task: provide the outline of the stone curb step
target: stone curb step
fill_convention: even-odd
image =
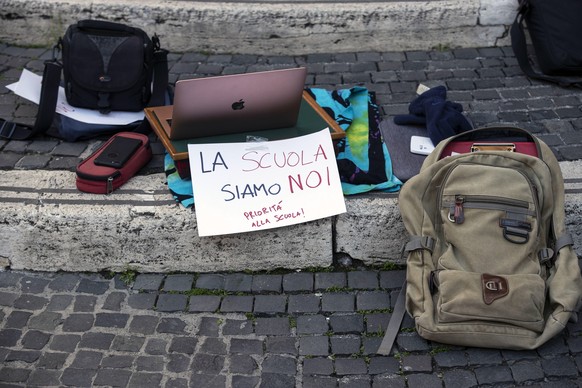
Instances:
[[[143,29],[150,34],[158,34],[164,47],[174,52],[196,51],[201,52],[241,54],[298,55],[318,53],[343,52],[422,50],[440,48],[508,46],[508,28],[516,14],[517,2],[513,0],[468,0],[341,2],[254,1],[234,2],[186,1],[161,2],[154,0],[97,0],[88,2],[77,0],[64,2],[55,0],[2,0],[0,10],[0,41],[12,44],[52,46],[69,25],[79,20],[91,18],[123,22]]]
[[[13,170],[2,172],[2,185],[0,189],[0,257],[13,269],[48,271],[65,271],[96,272],[107,270],[121,272],[129,268],[143,273],[154,272],[211,272],[326,267],[332,264],[334,254],[346,254],[369,265],[378,265],[388,262],[399,263],[399,251],[407,237],[397,206],[397,195],[377,193],[346,197],[347,212],[338,216],[283,228],[223,236],[197,237],[195,212],[177,205],[166,188],[164,173],[135,177],[119,190],[110,196],[81,193],[75,189],[75,174],[67,171],[33,171]],[[582,254],[582,161],[560,163],[565,178],[566,194],[566,224],[575,241],[578,255]]]

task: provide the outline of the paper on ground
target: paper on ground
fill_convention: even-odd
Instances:
[[[72,106],[67,103],[63,86],[59,88],[56,112],[81,122],[96,124],[113,125],[125,125],[144,119],[144,112],[121,112],[117,111],[106,114],[101,114],[96,110],[77,108]],[[23,68],[19,81],[6,86],[10,90],[16,94],[34,103],[39,104],[40,96],[41,92],[42,76],[37,75]]]

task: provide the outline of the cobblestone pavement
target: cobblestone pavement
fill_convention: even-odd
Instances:
[[[456,387],[501,386],[578,387],[582,385],[582,323],[571,324],[565,332],[535,351],[513,351],[449,346],[425,341],[414,332],[411,320],[406,319],[397,340],[397,350],[390,356],[375,355],[404,275],[404,270],[367,269],[347,271],[324,271],[259,274],[232,273],[192,274],[140,274],[132,279],[130,272],[110,277],[96,274],[0,272],[0,387],[42,386],[203,387],[318,387]]]
[[[0,387],[45,386],[220,387],[442,387],[506,386],[582,387],[582,323],[571,323],[565,332],[535,351],[509,351],[446,346],[425,341],[414,332],[410,319],[404,322],[394,355],[383,357],[375,355],[405,271],[361,268],[351,271],[324,271],[259,274],[248,273],[208,274],[139,274],[132,280],[130,272],[109,277],[99,274],[0,271]],[[338,88],[363,85],[375,92],[385,117],[406,112],[418,83],[446,85],[449,100],[460,102],[475,125],[511,124],[529,129],[549,144],[560,160],[582,160],[582,116],[580,91],[531,81],[522,75],[510,48],[487,48],[408,52],[320,54],[295,57],[185,53],[171,53],[171,80],[304,65],[308,68],[308,86]],[[49,137],[39,137],[31,141],[0,141],[0,169],[71,169],[99,143],[99,139],[68,143]],[[0,117],[33,123],[37,108],[2,87],[17,80],[23,67],[41,73],[43,61],[51,56],[49,49],[16,47],[0,44]],[[143,173],[162,172],[163,147],[153,138],[155,157]]]
[[[306,66],[308,70],[307,86],[335,89],[363,85],[375,93],[385,119],[397,114],[407,113],[408,105],[414,98],[418,84],[423,83],[429,86],[443,85],[447,87],[449,100],[461,103],[475,126],[500,125],[516,125],[532,131],[552,147],[560,160],[582,160],[582,117],[580,89],[567,89],[554,85],[530,80],[523,75],[510,47],[495,48],[471,48],[433,51],[344,53],[338,54],[318,54],[298,56],[220,55],[201,53],[170,53],[170,82],[180,79],[292,67],[299,65]],[[39,137],[32,141],[0,141],[0,169],[57,169],[74,170],[79,161],[97,146],[95,140],[72,143],[62,142],[55,138]],[[22,48],[0,44],[0,117],[32,124],[36,113],[36,106],[16,96],[3,86],[17,81],[23,67],[41,75],[44,60],[51,59],[52,50],[41,48]],[[155,157],[143,172],[162,172],[163,146],[152,137]]]

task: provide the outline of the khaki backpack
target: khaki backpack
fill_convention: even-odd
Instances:
[[[548,146],[536,137],[519,128],[480,128],[442,141],[426,159],[419,174],[405,183],[399,195],[399,207],[405,226],[411,237],[404,250],[407,255],[406,311],[414,318],[417,331],[424,339],[456,345],[512,349],[534,349],[562,331],[575,311],[582,297],[582,281],[577,257],[572,247],[573,242],[565,227],[563,178],[556,158]],[[461,151],[448,156],[455,147],[473,147],[473,152]],[[533,156],[519,152],[524,149]]]

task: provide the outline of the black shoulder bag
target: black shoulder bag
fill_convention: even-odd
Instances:
[[[20,140],[28,139],[39,133],[46,132],[53,122],[62,70],[67,101],[72,106],[97,110],[105,114],[111,111],[141,111],[147,106],[157,106],[164,105],[168,82],[167,50],[161,49],[158,37],[154,35],[151,40],[143,30],[117,23],[92,20],[84,20],[71,25],[55,47],[52,60],[45,62],[40,100],[35,124],[31,126],[10,122],[0,119],[0,138]],[[62,64],[58,61],[56,53],[62,50]]]
[[[582,13],[582,1],[578,0],[518,0],[519,4],[518,13],[510,31],[513,51],[522,70],[528,77],[556,83],[562,86],[569,86],[582,87],[582,24],[580,20]],[[535,70],[528,58],[524,21],[527,27],[535,53],[536,60],[541,72]]]

